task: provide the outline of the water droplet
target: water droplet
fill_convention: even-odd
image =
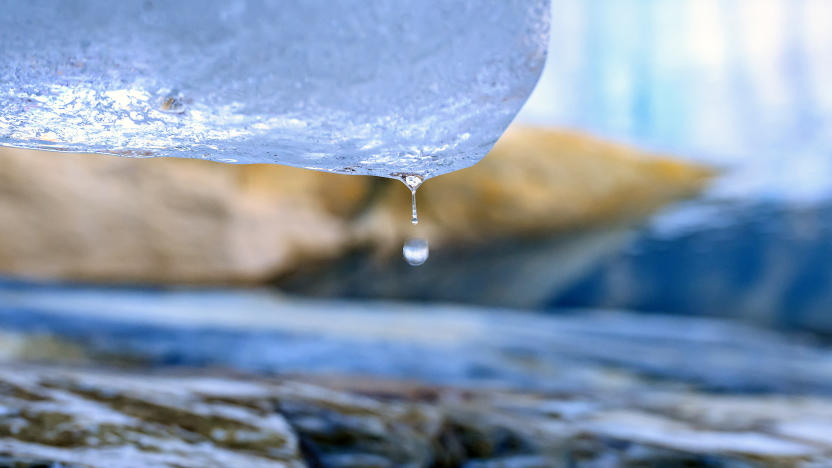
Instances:
[[[411,238],[406,241],[403,247],[403,255],[408,264],[412,266],[418,266],[423,264],[429,258],[429,247],[427,239],[415,238]]]
[[[422,183],[423,179],[416,175],[409,175],[404,178],[405,183],[411,191],[417,190]]]

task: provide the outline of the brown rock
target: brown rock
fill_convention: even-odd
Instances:
[[[583,134],[534,128],[513,127],[500,140],[486,158],[473,167],[427,181],[417,194],[422,229],[434,245],[456,242],[484,241],[502,237],[531,236],[565,232],[640,218],[668,202],[697,194],[714,174],[713,170],[664,156],[650,155],[628,147],[601,141]],[[387,238],[391,247],[398,249],[402,238],[413,231],[409,221],[409,193],[400,187],[391,187],[365,225],[368,238],[374,243]]]
[[[358,246],[387,251],[399,248],[402,239],[410,232],[408,192],[399,182],[366,177],[350,177],[268,165],[225,165],[203,161],[172,159],[136,159],[41,152],[0,148],[0,272],[19,276],[109,282],[196,283],[259,282],[293,270],[306,261],[329,261]],[[418,193],[422,226],[433,243],[443,244],[563,231],[642,215],[671,200],[696,193],[711,173],[708,169],[663,158],[644,157],[641,153],[580,135],[536,129],[516,129],[506,134],[488,157],[474,167],[429,181]]]
[[[368,186],[364,180],[285,167],[233,166],[201,161],[174,159],[133,159],[5,149],[0,156],[0,271],[17,275],[99,281],[190,282],[258,281],[285,269],[302,259],[335,256],[343,247],[348,228],[343,219]]]

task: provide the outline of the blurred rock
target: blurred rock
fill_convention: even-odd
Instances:
[[[697,201],[670,213],[639,234],[627,249],[623,249],[596,263],[569,287],[553,293],[542,306],[552,308],[575,308],[598,307],[645,311],[664,311],[685,315],[705,315],[735,318],[769,327],[786,328],[832,336],[832,242],[832,202],[791,204],[774,202],[748,203],[717,201],[706,203]]]
[[[304,265],[292,273],[279,277],[275,284],[284,291],[304,296],[337,298],[343,297],[464,303],[519,308],[539,309],[549,304],[551,296],[568,288],[600,262],[618,253],[634,236],[625,226],[610,226],[603,229],[589,229],[578,232],[554,234],[548,237],[479,240],[447,245],[431,241],[431,260],[415,269],[397,256],[373,256],[354,254],[334,261]]]
[[[212,467],[244,466],[259,467],[302,467],[297,438],[283,416],[263,408],[245,406],[244,402],[251,392],[263,392],[245,383],[205,379],[194,380],[85,373],[68,374],[57,369],[50,370],[10,366],[2,370],[0,403],[5,415],[0,424],[0,456],[21,460],[49,460],[49,464],[60,463],[90,467],[189,466]],[[225,403],[231,393],[243,398],[238,404]]]
[[[832,441],[824,437],[832,411],[832,400],[750,396],[735,397],[701,394],[690,391],[546,395],[481,389],[473,390],[361,379],[310,383],[299,377],[272,379],[245,376],[103,371],[5,364],[0,366],[0,462],[8,466],[83,466],[88,468],[214,466],[366,468],[376,467],[451,468],[513,468],[635,466],[818,467],[832,464]],[[551,410],[589,401],[585,411],[568,415]]]
[[[256,281],[308,258],[333,256],[341,250],[348,232],[341,218],[362,197],[367,185],[365,180],[282,167],[258,166],[234,166],[193,160],[143,159],[48,153],[5,149],[0,156],[0,271],[23,276],[99,281],[188,282]]]
[[[81,346],[51,335],[41,334],[23,334],[5,330],[0,330],[0,362],[20,360],[31,361],[42,361],[76,363],[86,362],[87,358],[85,349]]]
[[[473,167],[425,182],[417,196],[420,218],[420,231],[436,245],[490,241],[501,238],[536,237],[613,224],[638,219],[669,202],[697,194],[715,172],[704,167],[638,151],[628,147],[605,142],[583,134],[513,126],[500,140],[485,159]],[[413,229],[409,221],[409,192],[394,186],[381,196],[377,207],[365,216],[363,228],[372,242],[387,240],[391,249],[399,251],[402,238],[412,235]]]
[[[421,222],[417,229],[411,226],[404,210],[409,194],[398,187],[389,187],[378,205],[359,222],[359,231],[368,242],[392,254],[399,252],[403,239],[417,232],[431,241],[431,260],[418,268],[412,268],[394,255],[352,255],[333,262],[303,265],[276,283],[284,290],[311,296],[381,298],[459,302],[523,308],[541,308],[549,304],[550,299],[568,288],[602,260],[620,251],[631,238],[628,226],[669,201],[697,193],[711,174],[709,170],[665,158],[652,158],[628,148],[598,141],[582,135],[517,127],[504,135],[489,156],[472,168],[426,182],[418,194]]]
[[[171,159],[137,159],[38,152],[0,148],[0,272],[19,276],[109,282],[184,283],[261,282],[313,262],[329,262],[355,250],[376,252],[377,257],[396,251],[410,232],[408,191],[397,181],[333,175],[286,167],[255,165],[224,165],[202,161]],[[580,135],[536,129],[516,129],[508,133],[485,160],[471,168],[428,181],[418,193],[424,232],[436,246],[563,232],[642,216],[664,203],[696,193],[712,173],[701,167],[647,155]]]

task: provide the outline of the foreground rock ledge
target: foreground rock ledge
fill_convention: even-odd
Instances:
[[[398,181],[336,175],[273,165],[232,165],[181,159],[142,159],[55,153],[0,148],[0,273],[37,278],[69,279],[101,282],[192,283],[263,282],[308,263],[332,261],[356,250],[386,253],[399,252],[403,238],[411,233],[408,191]],[[501,237],[548,235],[613,222],[638,218],[671,201],[697,193],[712,172],[701,167],[637,151],[577,134],[536,129],[511,129],[484,160],[472,168],[429,180],[418,193],[422,225],[433,246],[466,244]]]
[[[89,370],[6,363],[0,366],[0,465],[19,467],[53,465],[88,467],[304,467],[505,467],[522,468],[564,466],[652,466],[664,463],[673,466],[829,466],[832,461],[832,400],[814,397],[714,396],[687,391],[609,394],[523,394],[480,389],[470,390],[380,381],[337,379],[311,381],[300,378],[274,379],[221,375],[206,375]]]

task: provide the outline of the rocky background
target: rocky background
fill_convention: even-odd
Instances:
[[[663,249],[648,258],[668,261],[651,270],[640,256],[628,270],[620,266],[636,244],[645,252],[659,244],[638,228],[650,215],[701,192],[716,174],[712,169],[562,131],[514,127],[480,165],[426,182],[418,195],[422,223],[415,229],[409,222],[409,194],[401,182],[318,173],[285,167],[221,165],[202,161],[112,158],[0,149],[0,443],[0,467],[208,467],[212,466],[497,468],[650,466],[817,467],[832,465],[832,354],[819,333],[795,334],[717,319],[623,312],[597,307],[647,297],[645,290],[671,295],[679,287],[699,316],[710,289],[688,296],[706,275],[683,276]],[[415,233],[431,239],[432,257],[422,268],[410,268],[398,257],[402,241]],[[685,266],[732,264],[730,255],[682,260]],[[539,312],[566,299],[583,309]]]
[[[516,128],[507,133],[485,160],[469,169],[427,181],[417,195],[422,222],[416,231],[410,224],[410,193],[400,182],[378,178],[344,176],[271,165],[232,165],[182,159],[138,159],[50,153],[0,148],[0,272],[19,277],[112,283],[177,284],[260,284],[319,265],[327,271],[340,260],[357,255],[379,262],[399,256],[403,239],[415,233],[427,237],[435,248],[452,250],[480,246],[502,240],[536,239],[639,219],[669,202],[696,194],[713,173],[709,169],[607,143],[579,134],[532,128]]]
[[[47,466],[96,467],[128,466],[193,467],[231,466],[316,467],[597,467],[630,466],[823,467],[832,464],[832,351],[805,337],[789,336],[717,320],[653,317],[621,312],[599,312],[557,317],[478,308],[289,299],[269,293],[215,293],[211,298],[196,290],[159,295],[114,289],[104,295],[75,290],[20,289],[4,295],[0,320],[7,331],[0,335],[0,466],[26,467]]]

